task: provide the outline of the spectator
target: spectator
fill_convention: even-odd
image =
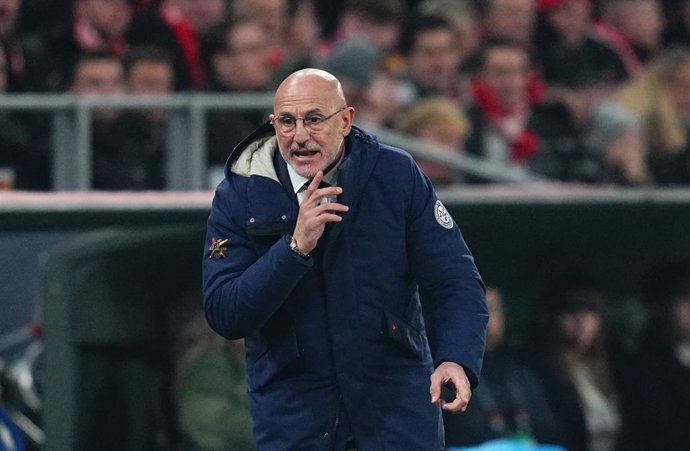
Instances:
[[[203,42],[203,52],[208,81],[207,90],[215,92],[238,93],[263,92],[268,89],[271,74],[266,57],[268,49],[261,26],[256,21],[239,19],[218,25],[208,34]],[[232,144],[238,142],[267,119],[266,113],[259,111],[222,110],[208,115],[208,162],[212,165],[222,166],[227,158]]]
[[[534,36],[537,10],[535,0],[483,0],[479,2],[481,16],[483,36],[485,40],[501,39],[514,41],[528,48],[532,45]]]
[[[21,29],[20,12],[30,8],[31,2],[27,5],[24,0],[1,0],[0,5],[0,46],[3,50],[4,66],[7,74],[6,85],[7,92],[22,92],[64,89],[67,83],[58,86],[54,75],[55,69],[51,64],[55,58],[47,49],[43,34],[37,32],[27,33]],[[31,128],[38,130],[45,129],[45,120],[36,120],[37,124],[31,124]],[[56,62],[68,66],[65,62]],[[49,39],[55,38],[51,35]]]
[[[659,185],[682,185],[690,183],[690,155],[687,125],[687,118],[690,114],[690,50],[682,48],[665,51],[651,62],[648,69],[640,77],[623,87],[617,97],[621,104],[638,117],[642,124],[649,155],[649,164],[654,182]]]
[[[207,77],[207,84],[206,89],[212,91],[237,92],[254,92],[267,90],[271,73],[267,60],[268,47],[260,24],[250,19],[241,18],[223,23],[212,29],[206,36],[202,44],[203,59]]]
[[[635,370],[630,373],[634,377],[630,392],[632,402],[631,411],[635,413],[634,436],[641,444],[641,449],[685,450],[690,442],[690,375],[690,265],[688,261],[663,264],[648,274],[643,287],[643,296],[649,311],[649,327],[633,359]]]
[[[131,26],[126,35],[133,45],[153,45],[167,49],[172,54],[175,71],[175,91],[184,90],[204,89],[204,76],[200,51],[200,39],[215,26],[226,20],[228,12],[227,0],[150,0],[149,4],[142,9],[134,18]]]
[[[536,169],[554,178],[569,179],[569,167],[570,160],[558,163],[559,170],[545,169],[548,165],[543,165],[540,160],[556,158],[558,151],[549,146],[577,148],[578,135],[569,112],[563,105],[555,103],[544,103],[544,88],[532,70],[528,52],[524,47],[512,41],[488,41],[480,55],[478,72],[473,79],[471,89],[473,102],[468,111],[473,130],[466,142],[467,152],[497,163],[525,166],[536,165]]]
[[[320,43],[317,49],[317,54],[321,57],[325,57],[337,42],[355,37],[365,38],[375,45],[382,53],[387,64],[395,65],[395,59],[387,59],[393,55],[400,40],[402,31],[402,25],[406,16],[405,3],[401,0],[348,0],[339,18],[336,30],[329,34],[328,38]]]
[[[93,185],[95,189],[122,190],[165,189],[165,149],[167,134],[167,110],[156,108],[148,110],[132,110],[123,112],[117,119],[108,135],[108,142],[100,142],[94,148],[94,178]],[[163,49],[155,47],[135,47],[129,53],[125,65],[126,91],[132,94],[167,94],[172,92],[174,84],[174,72],[170,55]]]
[[[270,57],[270,63],[273,68],[271,86],[275,87],[289,74],[300,69],[314,66],[315,56],[315,47],[314,43],[318,41],[320,34],[319,24],[316,15],[314,0],[287,0],[287,13],[286,24],[279,41],[279,47],[275,49]]]
[[[457,35],[455,42],[458,51],[463,58],[462,66],[466,63],[465,58],[470,57],[476,53],[481,46],[482,34],[482,27],[477,7],[474,1],[470,0],[424,0],[418,5],[417,12],[420,17],[433,16],[441,16],[446,18],[452,23]]]
[[[70,88],[70,76],[73,69],[83,54],[91,53],[104,54],[108,53],[122,59],[127,52],[128,44],[125,38],[125,33],[130,23],[133,9],[131,3],[127,0],[74,0],[74,19],[71,23],[61,24],[54,28],[46,30],[41,37],[45,49],[40,71],[45,74],[44,89],[53,90],[65,90]]]
[[[233,17],[239,17],[248,18],[258,23],[262,27],[264,39],[267,42],[269,47],[274,48],[280,44],[280,40],[288,26],[288,0],[233,0]]]
[[[197,303],[184,300],[191,305],[179,308],[177,314],[187,313],[184,317],[177,320],[178,324],[175,328],[174,346],[173,401],[175,413],[175,423],[180,434],[179,448],[188,451],[251,451],[255,449],[252,437],[246,381],[244,355],[244,344],[242,340],[228,342],[213,334],[206,324]]]
[[[601,174],[599,182],[616,184],[628,186],[637,186],[647,184],[650,180],[647,164],[647,151],[640,121],[632,114],[614,102],[603,102],[595,107],[591,119],[591,125],[587,139],[589,145],[594,153],[600,156]]]
[[[536,47],[540,68],[547,86],[552,87],[599,84],[608,88],[625,80],[629,76],[617,53],[607,45],[592,37],[591,7],[590,0],[539,0],[539,9],[541,16],[538,30]]]
[[[463,98],[463,85],[460,78],[460,67],[462,59],[465,55],[461,55],[456,41],[457,31],[451,22],[440,16],[424,16],[415,20],[408,36],[409,42],[405,47],[404,53],[407,61],[407,79],[414,93],[414,100],[430,97],[440,96],[455,101],[459,106]]]
[[[562,432],[554,414],[553,409],[542,387],[536,372],[512,350],[508,349],[505,340],[506,318],[504,313],[502,295],[497,289],[491,287],[486,290],[490,316],[487,327],[486,348],[481,385],[473,393],[472,406],[462,415],[452,415],[444,413],[447,446],[468,446],[477,445],[490,440],[513,437],[530,438],[538,443],[555,444],[560,443]]]
[[[599,451],[630,450],[632,445],[625,442],[624,421],[621,396],[620,372],[622,364],[613,357],[619,357],[619,353],[613,352],[607,340],[603,314],[606,301],[604,293],[592,283],[575,277],[569,277],[568,281],[556,285],[547,295],[542,310],[539,341],[536,347],[541,355],[536,358],[538,371],[564,433],[562,444],[570,451]]]
[[[464,140],[468,136],[470,127],[468,120],[457,104],[446,99],[429,99],[420,101],[403,114],[399,120],[396,128],[402,132],[435,145],[445,150],[451,154],[460,154],[464,148]],[[466,180],[461,173],[443,164],[416,158],[418,164],[423,171],[432,181],[436,186],[462,182]]]
[[[117,57],[108,53],[92,53],[82,55],[76,63],[73,69],[71,86],[70,91],[77,95],[105,95],[120,94],[125,92],[124,77],[124,67],[122,61]],[[99,108],[94,111],[94,120],[104,126],[113,122],[119,114],[118,110],[110,108]]]
[[[384,69],[379,69],[375,74],[371,85],[367,92],[367,97],[366,101],[358,111],[357,117],[359,122],[375,125],[393,127],[395,120],[404,108],[412,102],[413,94],[407,85],[400,83],[400,79],[395,75]]]
[[[638,75],[645,64],[660,50],[662,43],[662,33],[664,29],[664,16],[660,0],[604,0],[600,5],[600,15],[602,20],[595,23],[595,33],[617,51],[630,77]]]
[[[125,93],[124,68],[122,61],[116,56],[106,53],[94,53],[81,56],[74,67],[70,91],[77,96],[86,95],[110,95],[121,94]],[[119,145],[117,141],[116,123],[122,111],[117,108],[100,107],[93,110],[92,125],[93,172],[95,180],[99,179],[101,173],[110,169],[100,167],[101,155],[117,154]]]

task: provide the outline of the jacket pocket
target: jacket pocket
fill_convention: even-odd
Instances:
[[[410,352],[414,356],[423,359],[428,355],[428,344],[425,334],[412,326],[406,321],[394,314],[386,311],[384,314],[384,335],[396,343],[402,346],[405,350]]]
[[[295,332],[287,333],[287,334],[278,341],[270,346],[251,362],[248,362],[248,383],[249,389],[253,391],[260,389],[276,378],[282,371],[287,369],[291,364],[297,362],[301,356]]]

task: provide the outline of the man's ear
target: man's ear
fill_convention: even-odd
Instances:
[[[343,136],[347,136],[350,132],[352,127],[355,115],[355,108],[350,106],[346,108],[342,115],[343,121]]]

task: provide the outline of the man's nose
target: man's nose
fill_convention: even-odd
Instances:
[[[309,140],[310,136],[308,131],[304,124],[304,120],[297,120],[295,125],[295,129],[294,140],[298,143],[303,143]]]

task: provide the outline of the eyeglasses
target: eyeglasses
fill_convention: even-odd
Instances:
[[[297,118],[287,115],[282,115],[277,118],[271,119],[271,123],[275,126],[280,133],[285,134],[290,134],[296,131],[297,122],[301,120],[305,129],[309,132],[318,133],[324,129],[327,121],[346,109],[348,107],[342,107],[331,115],[325,116],[319,113],[315,113],[309,114],[303,118]]]

